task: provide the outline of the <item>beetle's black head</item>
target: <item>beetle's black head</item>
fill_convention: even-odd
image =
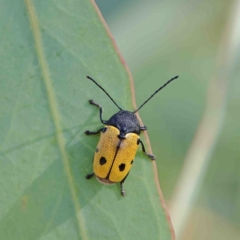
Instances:
[[[135,133],[139,135],[140,133],[140,125],[137,118],[133,112],[128,111],[124,110],[121,110],[115,114],[107,121],[106,122],[107,125],[110,125],[115,127],[119,129],[120,133],[119,137],[122,138],[124,138],[127,133]]]

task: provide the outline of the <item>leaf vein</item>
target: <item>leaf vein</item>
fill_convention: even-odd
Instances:
[[[80,214],[78,214],[80,211],[80,205],[78,201],[77,194],[74,188],[74,180],[70,168],[68,156],[66,151],[65,146],[64,138],[62,134],[62,128],[60,122],[60,115],[57,109],[57,103],[51,79],[50,74],[44,52],[42,43],[42,39],[40,30],[37,16],[33,5],[32,0],[25,0],[25,3],[31,26],[35,43],[35,47],[40,66],[42,73],[43,80],[46,88],[47,97],[48,97],[50,111],[52,116],[56,131],[56,136],[59,147],[62,157],[64,167],[73,201],[76,213],[76,218],[78,223],[79,231],[79,236],[83,239],[89,239],[85,230],[85,225],[83,219],[80,218]]]

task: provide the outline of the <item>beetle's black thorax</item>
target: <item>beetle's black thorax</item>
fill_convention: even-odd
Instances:
[[[115,114],[107,121],[106,122],[107,125],[110,125],[115,127],[119,129],[120,131],[120,136],[124,137],[126,134],[131,132],[139,135],[140,133],[140,125],[134,113],[129,111],[123,110],[121,110]]]

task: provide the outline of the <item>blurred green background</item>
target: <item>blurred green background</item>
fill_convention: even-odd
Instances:
[[[157,161],[160,183],[166,202],[169,203],[180,174],[186,154],[199,124],[204,110],[210,80],[219,70],[216,62],[224,33],[233,1],[212,0],[208,1],[190,1],[184,0],[156,1],[96,0],[98,5],[116,41],[119,48],[131,71],[134,79],[138,106],[154,91],[167,80],[176,75],[180,75],[180,79],[174,82],[148,103],[139,113],[147,127],[154,153],[157,157]],[[240,239],[240,150],[239,146],[240,140],[240,81],[239,56],[234,63],[228,79],[229,83],[228,94],[224,124],[214,148],[201,185],[183,233],[181,239],[212,239]]]

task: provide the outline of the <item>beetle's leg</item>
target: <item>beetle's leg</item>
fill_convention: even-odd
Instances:
[[[106,121],[102,119],[103,110],[101,106],[102,105],[100,105],[95,102],[93,102],[95,101],[91,99],[90,101],[89,99],[89,103],[99,108],[100,120],[103,124],[106,124]]]
[[[126,193],[124,189],[123,188],[123,182],[120,182],[120,186],[121,194],[124,198],[126,195]]]
[[[127,177],[129,173],[125,176],[125,178],[120,182],[120,186],[121,194],[124,198],[126,195],[126,193],[123,187],[123,184]]]
[[[140,126],[140,131],[142,131],[147,130],[147,127],[145,126],[141,127]]]
[[[87,135],[95,135],[100,133],[101,131],[102,133],[105,128],[102,128],[96,131],[92,131],[86,130],[85,133]]]
[[[92,173],[87,175],[86,174],[86,179],[90,179],[96,174]]]
[[[140,138],[139,138],[137,142],[137,144],[141,143],[142,149],[142,150],[151,160],[155,160],[155,156],[151,154],[148,154],[145,150],[144,144],[143,143]]]

